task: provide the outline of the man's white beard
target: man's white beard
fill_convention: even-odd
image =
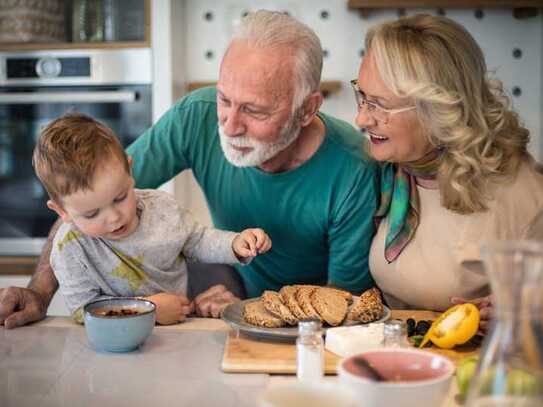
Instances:
[[[288,147],[297,139],[301,132],[301,126],[297,114],[294,114],[290,120],[286,123],[281,130],[280,135],[277,141],[269,143],[260,142],[246,134],[241,136],[231,137],[227,136],[224,132],[223,127],[219,125],[220,144],[223,152],[227,160],[234,166],[241,167],[259,166],[269,160]],[[242,153],[233,147],[241,147],[253,149],[247,153]]]

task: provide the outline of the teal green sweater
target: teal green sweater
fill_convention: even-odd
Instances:
[[[133,143],[127,150],[134,160],[133,170],[138,188],[155,188],[186,169],[191,169],[205,195],[214,224],[218,228],[237,232],[250,227],[262,227],[271,237],[273,246],[271,251],[254,259],[249,265],[237,268],[244,282],[249,297],[259,296],[264,289],[277,290],[285,284],[329,284],[357,292],[373,286],[373,282],[368,269],[368,254],[374,232],[373,216],[377,203],[376,166],[365,157],[362,147],[363,137],[349,124],[324,114],[318,113],[326,128],[326,137],[316,153],[300,167],[284,173],[270,174],[253,167],[243,168],[233,166],[225,159],[220,146],[216,108],[216,89],[206,88],[192,93],[178,102],[150,129]]]

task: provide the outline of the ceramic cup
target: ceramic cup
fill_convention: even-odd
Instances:
[[[406,348],[381,348],[360,353],[344,359],[338,365],[338,372],[340,381],[351,388],[355,393],[356,399],[360,400],[360,406],[368,407],[387,406],[403,407],[440,406],[448,395],[455,366],[447,357],[426,351]],[[356,363],[356,358],[364,358],[386,381],[374,381],[364,366]]]
[[[323,381],[311,382],[292,381],[292,382],[276,384],[268,387],[261,396],[258,405],[260,407],[301,407],[305,406],[316,407],[355,407],[354,394],[347,388],[338,382],[327,382]]]

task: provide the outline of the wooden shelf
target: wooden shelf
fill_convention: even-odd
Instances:
[[[367,8],[456,8],[523,8],[527,7],[538,8],[543,8],[543,0],[348,0],[348,7],[352,9]]]
[[[340,81],[322,81],[321,84],[320,89],[323,94],[324,98],[331,94],[336,93],[340,91],[342,87],[342,82]]]
[[[38,257],[24,257],[4,256],[0,256],[0,275],[32,275],[34,272],[38,261]]]
[[[342,87],[342,81],[332,80],[330,81],[322,81],[321,84],[320,89],[324,97],[328,96],[339,91]],[[186,88],[188,92],[204,87],[215,86],[217,81],[199,81],[197,82],[189,82]]]
[[[141,41],[130,41],[108,42],[104,41],[88,42],[50,42],[36,43],[38,42],[26,43],[22,42],[16,43],[5,43],[0,42],[0,51],[17,51],[40,50],[59,50],[82,49],[110,49],[133,48],[151,48],[151,9],[150,0],[144,0],[144,8],[145,16],[144,39]]]
[[[90,42],[68,43],[64,42],[54,43],[0,43],[0,51],[12,51],[35,50],[49,50],[84,49],[109,49],[132,48],[146,48],[150,47],[150,43],[145,41],[134,41],[132,42]]]
[[[359,10],[364,18],[368,15],[371,9],[402,8],[435,8],[439,9],[448,8],[466,8],[470,9],[489,8],[511,8],[516,18],[523,18],[537,15],[537,9],[543,8],[543,0],[348,0],[348,8]]]

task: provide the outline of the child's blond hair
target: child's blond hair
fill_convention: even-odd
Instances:
[[[92,118],[82,114],[75,113],[63,116],[48,124],[41,133],[33,154],[32,162],[37,176],[53,201],[62,204],[62,198],[80,190],[90,190],[97,167],[108,159],[116,158],[123,164],[127,172],[130,172],[128,159],[120,142],[111,129]]]

